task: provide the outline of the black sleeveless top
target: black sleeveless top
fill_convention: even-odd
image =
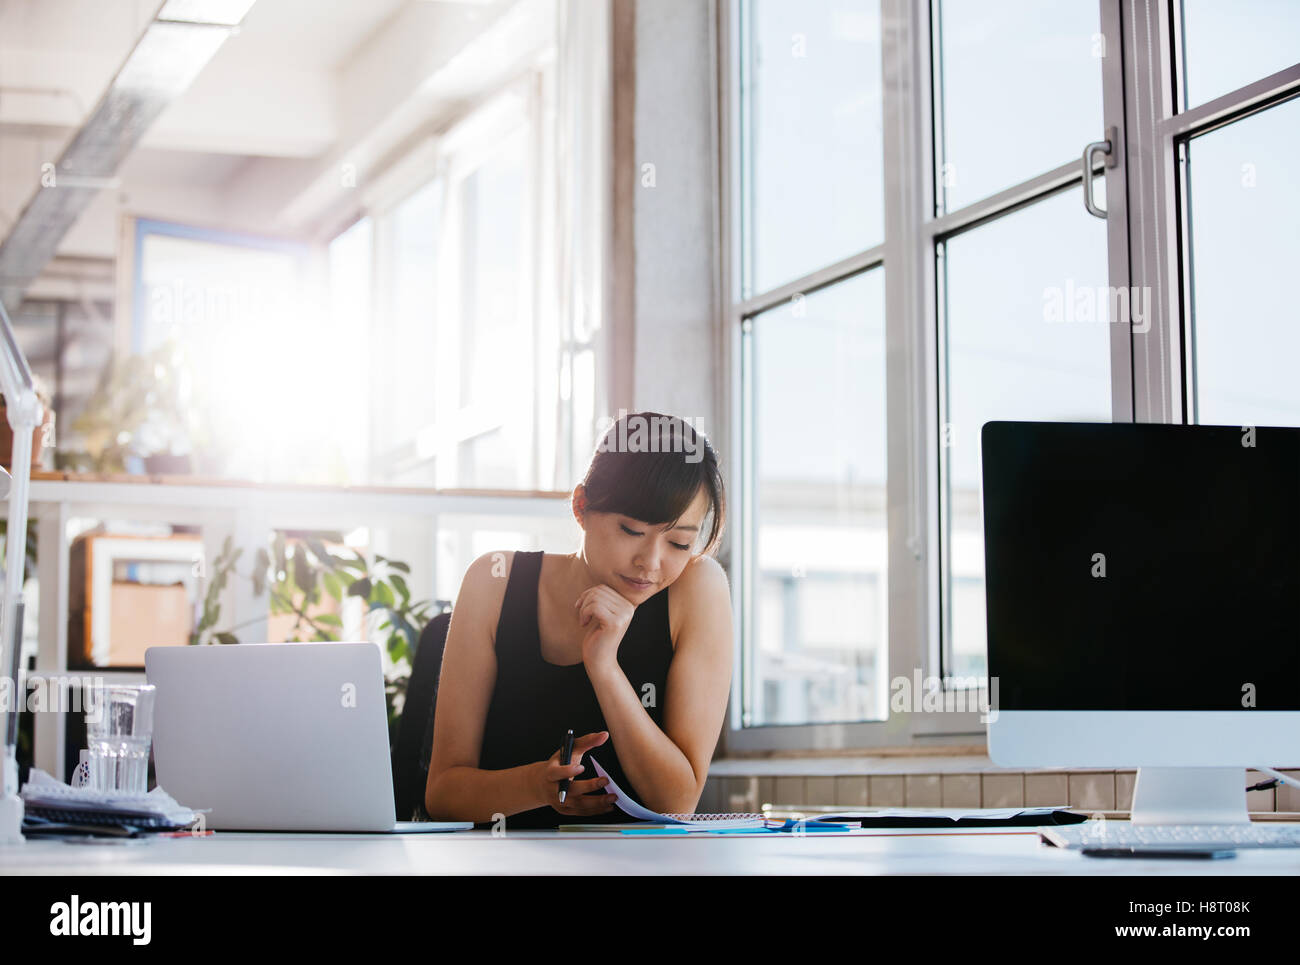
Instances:
[[[576,739],[585,734],[609,730],[583,663],[565,666],[549,663],[542,657],[538,618],[538,590],[543,552],[515,552],[496,633],[497,676],[485,724],[479,763],[480,769],[497,770],[546,760],[562,746],[566,730],[572,728]],[[668,620],[668,590],[667,586],[637,606],[618,649],[617,661],[654,723],[662,728],[668,670],[674,653]],[[550,828],[572,823],[608,823],[632,820],[615,806],[610,812],[586,816],[563,814],[548,805],[506,817],[505,829]],[[585,770],[575,781],[598,777],[589,760],[594,756],[615,782],[639,802],[644,799],[622,770],[612,732],[605,742],[585,754]]]

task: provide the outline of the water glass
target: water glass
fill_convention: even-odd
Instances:
[[[90,687],[87,692],[86,720],[91,784],[97,791],[141,795],[146,794],[149,753],[152,734],[155,686],[147,684],[105,684]]]

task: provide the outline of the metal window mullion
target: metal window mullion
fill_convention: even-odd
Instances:
[[[1137,0],[1122,7],[1125,18],[1122,34],[1125,114],[1130,285],[1148,296],[1149,325],[1146,331],[1132,333],[1133,422],[1184,422],[1182,334],[1179,299],[1174,281],[1178,276],[1178,243],[1176,219],[1174,136],[1160,131],[1160,120],[1171,115],[1174,102],[1170,9],[1164,0]]]
[[[1183,256],[1180,260],[1178,295],[1184,321],[1182,345],[1182,353],[1185,376],[1183,390],[1186,403],[1186,421],[1193,424],[1199,422],[1195,343],[1195,306],[1192,294],[1192,282],[1194,275],[1194,263],[1191,230],[1192,217],[1191,202],[1191,170],[1189,145],[1185,140],[1175,144],[1177,170],[1175,175],[1179,201],[1178,208],[1178,243]]]
[[[930,240],[947,237],[990,221],[1037,202],[1068,187],[1082,183],[1081,166],[1079,160],[1073,160],[952,212],[922,223],[921,232]],[[1103,162],[1098,162],[1094,171],[1099,173],[1104,170]]]
[[[1122,0],[1100,0],[1100,26],[1105,45],[1102,61],[1103,131],[1117,131],[1117,143],[1111,145],[1115,165],[1105,169],[1107,208],[1106,234],[1108,282],[1112,288],[1133,292],[1130,264],[1127,139],[1125,119],[1124,53]],[[1110,378],[1113,422],[1132,422],[1134,418],[1134,379],[1132,317],[1133,298],[1123,300],[1131,315],[1126,319],[1110,319]],[[1150,322],[1151,299],[1144,299],[1147,314],[1146,323]]]
[[[935,441],[932,266],[929,262],[930,240],[923,228],[934,216],[936,192],[934,104],[932,100],[930,6],[902,0],[884,0],[882,14],[887,27],[883,63],[885,78],[884,131],[889,132],[884,159],[886,207],[886,357],[899,363],[887,366],[888,536],[888,566],[889,676],[910,678],[914,667],[933,674],[937,665],[937,626],[934,619],[936,560],[930,550],[933,540],[930,492],[934,478],[929,458]],[[897,732],[910,743],[916,737],[916,722],[911,714],[903,714],[903,727]],[[891,708],[890,727],[898,727]]]
[[[728,78],[739,77],[739,83],[732,105],[736,122],[735,160],[739,162],[739,168],[728,165],[728,177],[738,170],[739,178],[735,218],[731,223],[738,236],[736,273],[728,297],[740,300],[747,298],[752,287],[755,270],[755,257],[751,226],[756,198],[752,152],[745,151],[745,142],[753,128],[752,101],[748,89],[753,83],[752,45],[748,42],[750,25],[744,9],[744,0],[731,0],[731,9],[734,14],[734,32],[728,33]]]
[[[1173,110],[1180,115],[1187,109],[1187,79],[1184,42],[1186,21],[1185,3],[1181,0],[1172,0],[1172,6],[1177,8],[1170,13],[1169,34],[1171,43],[1168,49],[1171,58],[1168,62],[1172,80]]]
[[[742,377],[740,410],[742,439],[742,591],[744,603],[743,621],[742,686],[742,707],[738,726],[742,729],[748,725],[753,716],[755,679],[757,587],[756,571],[758,567],[757,550],[758,515],[755,495],[756,485],[754,423],[753,405],[756,394],[754,387],[754,351],[751,319],[743,319],[735,329],[740,341]]]
[[[716,181],[718,204],[715,214],[718,249],[715,321],[719,351],[719,395],[722,407],[717,415],[723,431],[720,452],[728,453],[733,481],[730,500],[731,519],[727,525],[720,554],[730,581],[733,630],[732,653],[732,680],[719,751],[724,756],[730,753],[730,733],[741,724],[743,681],[743,652],[748,630],[744,610],[746,596],[740,582],[744,572],[741,555],[748,544],[738,524],[744,505],[740,490],[744,479],[741,464],[739,349],[738,319],[733,313],[739,276],[739,247],[736,243],[736,179],[730,175],[738,127],[736,83],[731,72],[735,59],[734,30],[738,0],[718,0],[715,7],[714,48],[717,107],[712,116],[717,127]]]
[[[943,167],[946,163],[946,138],[942,43],[942,0],[932,0],[927,10],[929,31],[919,32],[913,48],[918,54],[928,54],[928,58],[918,57],[925,60],[929,75],[921,85],[915,88],[919,96],[923,92],[928,93],[928,117],[924,104],[918,104],[914,114],[917,120],[928,125],[930,150],[923,156],[928,158],[929,204],[921,222],[929,222],[947,213],[947,197],[942,175]],[[923,51],[921,43],[922,38],[928,40]]]
[[[1195,136],[1236,120],[1245,115],[1266,108],[1300,93],[1300,63],[1289,67],[1181,113],[1158,117],[1155,123],[1156,134],[1178,138]]]
[[[761,294],[744,300],[737,307],[742,316],[754,316],[788,301],[798,295],[806,295],[818,289],[828,287],[863,271],[881,265],[884,261],[886,246],[882,244],[854,254],[840,261],[807,274]]]
[[[717,316],[724,383],[722,394],[728,408],[721,414],[728,431],[724,441],[730,445],[731,463],[737,473],[733,498],[734,518],[725,541],[732,587],[732,612],[736,637],[733,647],[733,681],[722,742],[723,753],[735,751],[736,735],[743,731],[751,677],[753,629],[752,552],[748,482],[752,446],[748,429],[749,406],[744,379],[747,373],[746,347],[740,330],[744,320],[737,303],[747,270],[748,246],[745,229],[746,210],[743,193],[749,180],[739,172],[744,123],[740,113],[742,106],[741,0],[718,0],[715,42],[718,99],[723,108],[716,112],[718,156],[719,299]]]
[[[934,374],[936,475],[934,487],[936,500],[935,530],[932,541],[938,574],[933,591],[935,595],[931,605],[937,622],[937,635],[931,646],[933,660],[940,676],[946,673],[954,662],[953,653],[951,602],[951,445],[944,445],[944,425],[951,425],[947,343],[947,267],[945,242],[937,239],[929,252],[933,267],[933,286],[932,309],[929,314],[935,334]]]

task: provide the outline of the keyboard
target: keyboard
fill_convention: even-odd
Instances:
[[[1089,821],[1078,824],[1040,828],[1040,837],[1046,843],[1069,849],[1096,848],[1177,851],[1205,851],[1250,848],[1300,848],[1300,825],[1256,822],[1232,825],[1134,825],[1127,821]]]

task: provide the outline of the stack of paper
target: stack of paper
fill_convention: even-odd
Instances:
[[[188,827],[199,818],[198,812],[182,806],[159,786],[143,795],[118,792],[100,792],[90,787],[72,787],[56,779],[43,770],[33,767],[28,780],[19,791],[27,814],[48,820],[100,824],[123,824],[157,829]]]

